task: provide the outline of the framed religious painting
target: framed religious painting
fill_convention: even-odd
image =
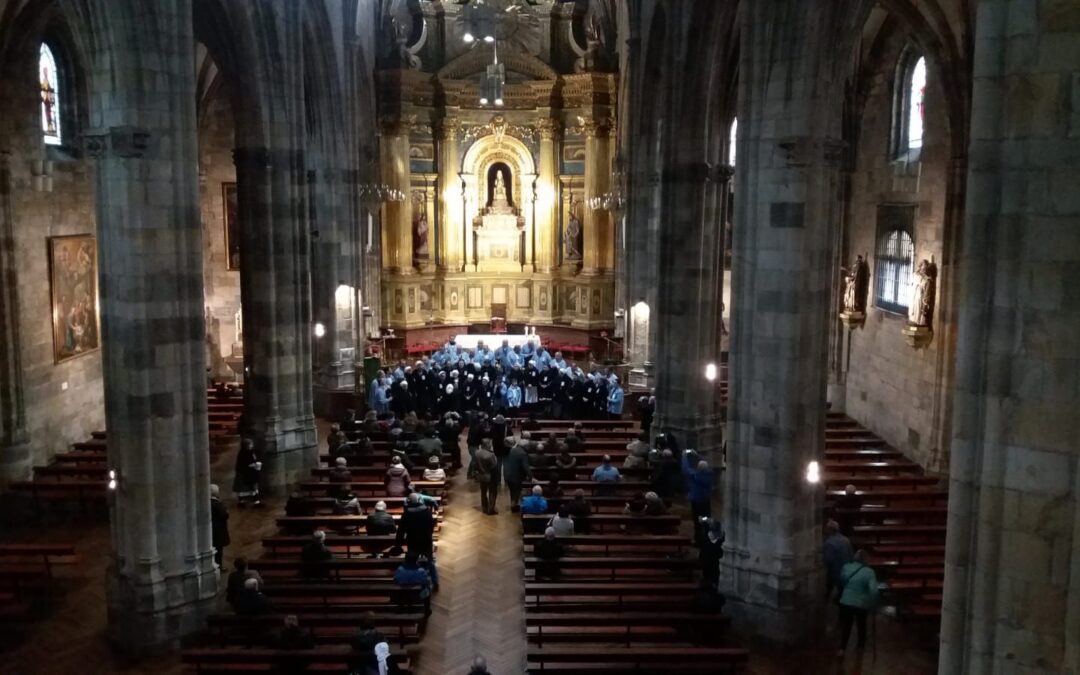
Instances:
[[[241,241],[238,222],[237,184],[233,182],[223,182],[222,186],[225,245],[227,260],[227,269],[231,271],[238,271],[240,267],[240,245]]]
[[[98,271],[96,238],[92,235],[49,237],[50,283],[54,352],[54,361],[58,363],[98,350],[100,346],[100,333],[98,295]]]

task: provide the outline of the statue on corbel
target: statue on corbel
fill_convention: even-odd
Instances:
[[[850,329],[861,327],[865,324],[868,298],[870,271],[864,255],[857,255],[855,261],[850,267],[841,268],[842,280],[841,310],[839,314],[840,321]]]
[[[933,335],[933,328],[932,324],[936,303],[937,266],[932,256],[930,260],[921,260],[915,272],[915,277],[912,283],[912,295],[908,311],[908,320],[903,332],[909,344],[916,349],[924,348],[931,342]]]

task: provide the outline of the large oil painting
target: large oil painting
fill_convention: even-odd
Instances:
[[[53,335],[55,361],[59,363],[96,350],[100,348],[100,337],[98,315],[98,288],[97,250],[95,237],[90,234],[49,238]]]
[[[237,183],[233,182],[222,182],[225,237],[227,260],[227,269],[237,272],[240,268],[240,235],[238,221]]]

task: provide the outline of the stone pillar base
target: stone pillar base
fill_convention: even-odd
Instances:
[[[0,444],[0,488],[3,488],[13,482],[31,479],[33,475],[33,464],[31,446],[28,442],[16,442],[9,444]]]
[[[755,558],[753,552],[725,546],[725,552],[720,564],[720,590],[726,599],[725,610],[732,618],[732,626],[768,644],[781,645],[801,645],[821,638],[825,631],[824,600],[825,587],[823,571],[813,568],[802,570],[768,570],[763,568],[763,561]],[[791,561],[781,561],[779,567],[788,567]]]
[[[183,636],[205,629],[207,616],[218,609],[218,594],[222,581],[211,550],[189,558],[187,569],[168,575],[163,574],[157,561],[141,561],[135,571],[119,571],[115,561],[107,573],[108,639],[118,651],[135,655],[155,654],[176,649]]]
[[[287,494],[291,485],[296,482],[305,479],[318,464],[317,433],[313,416],[284,420],[273,418],[267,420],[265,432],[262,439],[263,461],[260,490],[272,496],[281,496]]]

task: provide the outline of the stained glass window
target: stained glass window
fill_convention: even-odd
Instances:
[[[56,60],[50,48],[43,43],[40,49],[39,61],[41,106],[41,120],[44,143],[52,145],[60,145],[62,141],[60,107],[61,102],[58,87],[59,81]]]
[[[884,234],[879,241],[876,259],[876,305],[885,310],[901,313],[906,312],[910,302],[911,290],[910,281],[913,257],[913,242],[909,233],[903,230],[893,230]]]
[[[736,160],[736,146],[738,122],[737,118],[734,118],[730,128],[729,143],[729,166],[735,166]]]
[[[924,133],[925,96],[927,76],[925,57],[920,57],[915,64],[911,71],[909,90],[909,106],[907,112],[908,117],[907,124],[907,146],[909,150],[922,148]]]

